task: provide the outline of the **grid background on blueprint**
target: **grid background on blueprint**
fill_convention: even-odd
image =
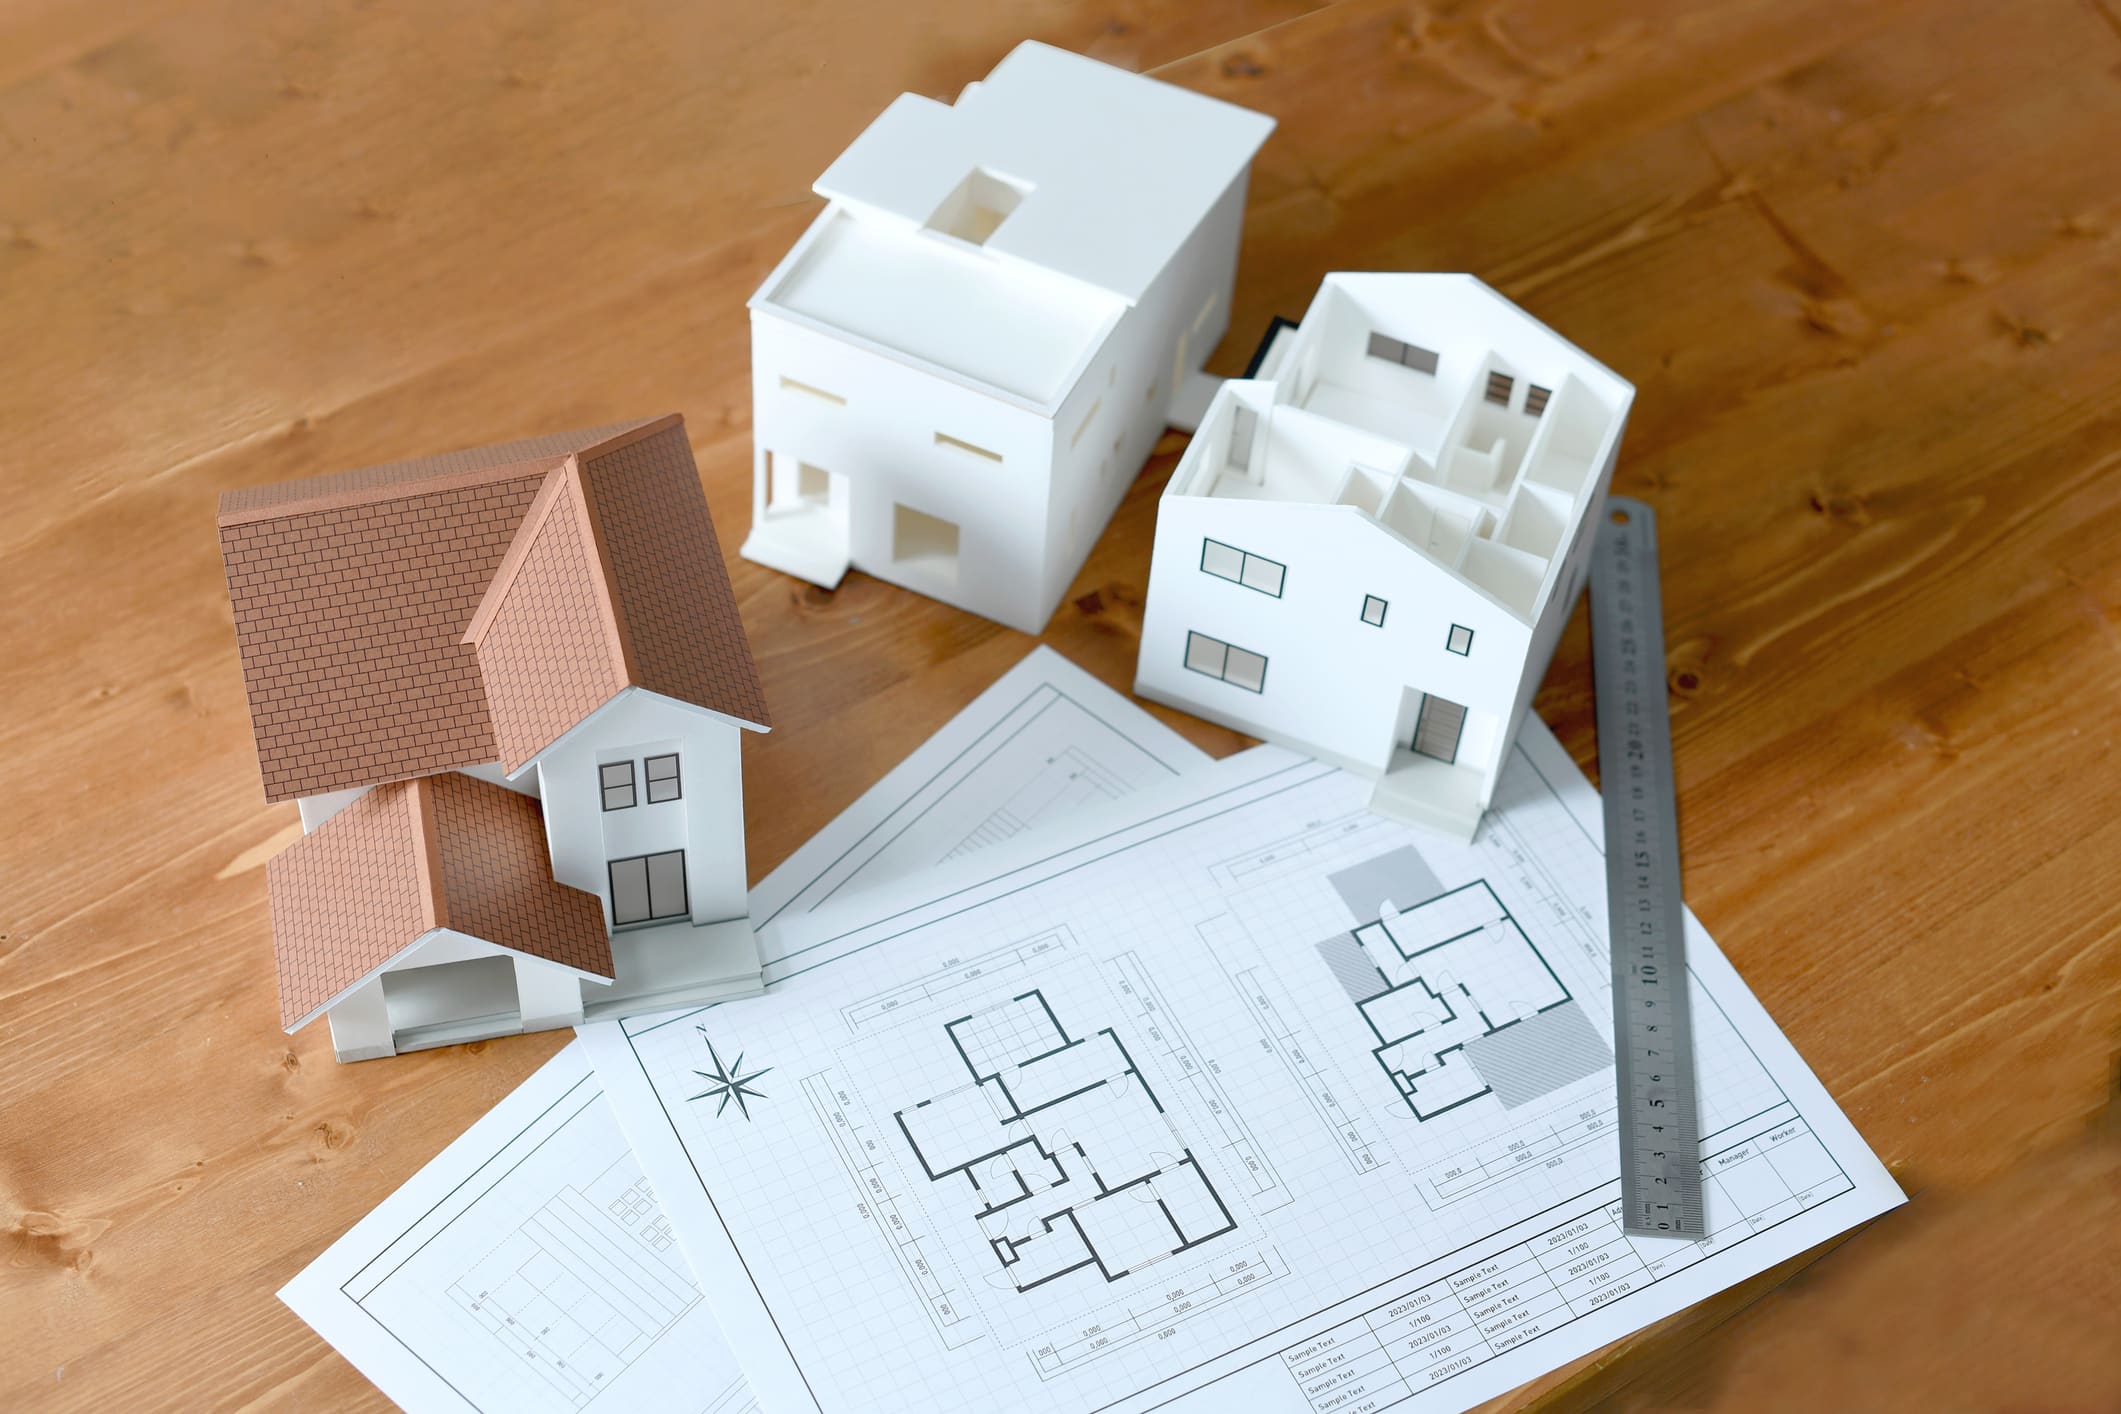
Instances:
[[[1354,778],[1299,767],[1248,791],[1239,803],[1195,810],[1188,824],[1132,833],[1127,848],[1007,889],[987,889],[831,943],[838,960],[789,978],[764,999],[702,1016],[723,1058],[743,1052],[746,1069],[773,1065],[749,1122],[671,1103],[678,1130],[808,1381],[828,1409],[859,1408],[878,1389],[906,1402],[1011,1408],[1036,1399],[1057,1408],[1097,1409],[1313,1317],[1565,1200],[1580,1199],[1618,1171],[1610,1144],[1593,1144],[1453,1200],[1447,1224],[1434,1221],[1415,1180],[1422,1168],[1474,1145],[1507,1142],[1546,1112],[1510,1114],[1491,1096],[1427,1122],[1413,1119],[1368,1051],[1375,1040],[1310,945],[1353,923],[1325,873],[1411,841],[1447,889],[1485,877],[1603,1034],[1611,1033],[1609,994],[1567,917],[1603,905],[1603,864],[1588,838],[1520,754],[1506,777],[1516,839],[1485,831],[1472,846],[1450,845],[1386,824],[1337,835],[1321,827],[1361,809],[1369,787]],[[1287,1275],[1177,1324],[1168,1338],[1118,1345],[1041,1385],[1017,1323],[991,1320],[991,1302],[1023,1300],[965,1270],[967,1247],[928,1231],[953,1220],[904,1149],[890,1112],[934,1092],[907,1093],[892,1069],[894,1045],[916,1073],[933,1063],[897,1036],[1003,1002],[1065,969],[1096,968],[1131,950],[1199,1051],[1219,1066],[1222,1089],[1300,1202],[1256,1215],[1184,1091],[1143,1046],[1134,1056],[1214,1177],[1239,1226],[1203,1252],[1242,1253],[1264,1243],[1289,1256]],[[798,1082],[848,1068],[840,1006],[1064,924],[1075,942],[1055,958],[920,1005],[860,1047],[862,1073],[837,1076],[860,1095],[861,1144],[884,1156],[873,1168],[955,1307],[943,1330],[879,1226],[859,1215],[857,1184]],[[1275,992],[1274,1005],[1389,1163],[1358,1172],[1264,1036],[1236,981],[1243,974]],[[1729,1120],[1782,1103],[1781,1091],[1706,998],[1703,1090],[1724,1098]],[[708,1054],[691,1022],[638,1036],[634,1043],[665,1102],[693,1091]],[[1038,1304],[1073,1312],[1078,1332],[1125,1295],[1086,1272],[1078,1288],[1057,1281]],[[1554,1093],[1554,1111],[1589,1103],[1605,1081],[1591,1078]],[[1267,845],[1306,828],[1317,833],[1293,861]],[[1060,1009],[1072,1037],[1107,1023]],[[1249,853],[1256,864],[1231,893],[1229,861]],[[1203,935],[1201,924],[1230,916],[1243,927]],[[1150,1269],[1149,1282],[1180,1271],[1183,1261]],[[1520,843],[1550,874],[1515,856]]]

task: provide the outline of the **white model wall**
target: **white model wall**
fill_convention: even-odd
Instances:
[[[1519,694],[1530,634],[1525,625],[1349,508],[1167,495],[1160,504],[1136,691],[1352,768],[1378,774],[1389,766],[1407,687],[1432,692],[1505,723]],[[1267,657],[1264,691],[1256,693],[1185,668],[1189,630]],[[1201,570],[1202,542],[1209,538],[1286,565],[1279,599]],[[1479,734],[1470,718],[1459,761],[1485,773],[1493,768],[1503,740],[1497,730]],[[1361,622],[1364,597],[1375,594],[1389,603],[1382,629]],[[1454,622],[1474,631],[1471,654],[1459,656],[1445,649]]]
[[[536,765],[555,880],[598,896],[608,928],[613,920],[607,864],[614,859],[684,848],[690,918],[697,925],[747,916],[739,726],[637,688],[628,690],[543,754]],[[603,811],[598,765],[623,758],[634,761],[637,804],[628,810]],[[674,752],[680,756],[681,795],[678,801],[648,804],[644,758]]]
[[[1553,570],[1552,588],[1527,643],[1527,668],[1508,715],[1506,740],[1512,740],[1545,676],[1577,598],[1588,583],[1590,560],[1598,529],[1607,515],[1607,502],[1620,444],[1620,429],[1616,426],[1611,433],[1604,459],[1597,467],[1589,495],[1589,505],[1574,537]]]
[[[1042,627],[1062,598],[1167,425],[1167,411],[1179,383],[1199,369],[1227,331],[1248,178],[1241,171],[1138,303],[1128,310],[1065,399],[1052,424],[1054,474],[1047,522]]]
[[[1031,633],[1042,627],[1045,578],[1032,570],[1044,563],[1054,424],[1036,412],[894,358],[795,323],[767,309],[751,310],[755,448],[760,457],[776,451],[838,475],[849,499],[849,558],[862,571]],[[949,521],[960,531],[955,575],[893,559],[894,507],[897,503]],[[939,433],[999,454],[997,462],[937,441]],[[840,404],[782,384],[783,378],[833,394]],[[765,524],[763,489],[755,494],[754,525]]]
[[[336,1059],[345,1062],[389,1057],[396,1054],[387,1003],[379,974],[360,985],[340,1000],[327,1014]]]

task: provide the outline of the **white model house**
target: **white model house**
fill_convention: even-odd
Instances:
[[[1023,43],[953,105],[901,95],[814,184],[828,204],[751,300],[756,484],[744,557],[830,588],[852,567],[1030,633],[1041,630],[1164,427],[1171,398],[1217,344],[1227,324],[1250,161],[1274,124],[1267,117],[1038,43]]]
[[[1160,500],[1135,691],[1142,695],[1380,778],[1372,808],[1469,838],[1491,800],[1508,745],[1531,702],[1583,580],[1634,389],[1471,276],[1452,274],[1331,274],[1298,327],[1280,329],[1253,376],[1221,387]]]
[[[748,918],[740,763],[740,732],[767,729],[765,707],[681,418],[670,416],[226,494],[219,534],[267,799],[298,801],[305,836],[267,864],[283,1024],[290,1033],[328,1013],[337,1057],[350,1060],[758,992],[758,953]]]

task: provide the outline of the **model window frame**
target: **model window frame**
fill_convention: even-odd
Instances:
[[[1282,598],[1286,586],[1287,564],[1209,537],[1204,537],[1199,566],[1202,573],[1276,599]],[[1211,547],[1236,554],[1239,558],[1236,575],[1210,567],[1208,562]],[[1254,562],[1273,568],[1276,573],[1273,589],[1269,589],[1259,583],[1252,582],[1251,575]]]
[[[632,758],[616,761],[598,763],[600,801],[604,814],[637,807],[640,803],[639,777]],[[621,766],[626,770],[626,778],[622,783],[614,784],[608,778],[607,773]],[[611,792],[624,789],[628,797],[624,803],[616,805],[611,803]]]
[[[679,752],[667,752],[648,756],[643,759],[642,779],[645,787],[646,804],[666,803],[682,799],[682,775]],[[660,780],[654,773],[655,764],[666,761],[670,763],[670,776]],[[656,787],[667,782],[673,788],[669,796],[656,796]]]

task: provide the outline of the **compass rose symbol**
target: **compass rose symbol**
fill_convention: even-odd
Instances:
[[[754,1087],[753,1082],[771,1071],[771,1067],[744,1073],[743,1056],[740,1052],[733,1063],[725,1065],[701,1026],[699,1032],[708,1049],[713,1070],[695,1070],[695,1074],[707,1081],[707,1087],[689,1099],[696,1101],[713,1098],[719,1100],[714,1114],[721,1115],[733,1100],[744,1117],[749,1120],[748,1099],[768,1097]]]

